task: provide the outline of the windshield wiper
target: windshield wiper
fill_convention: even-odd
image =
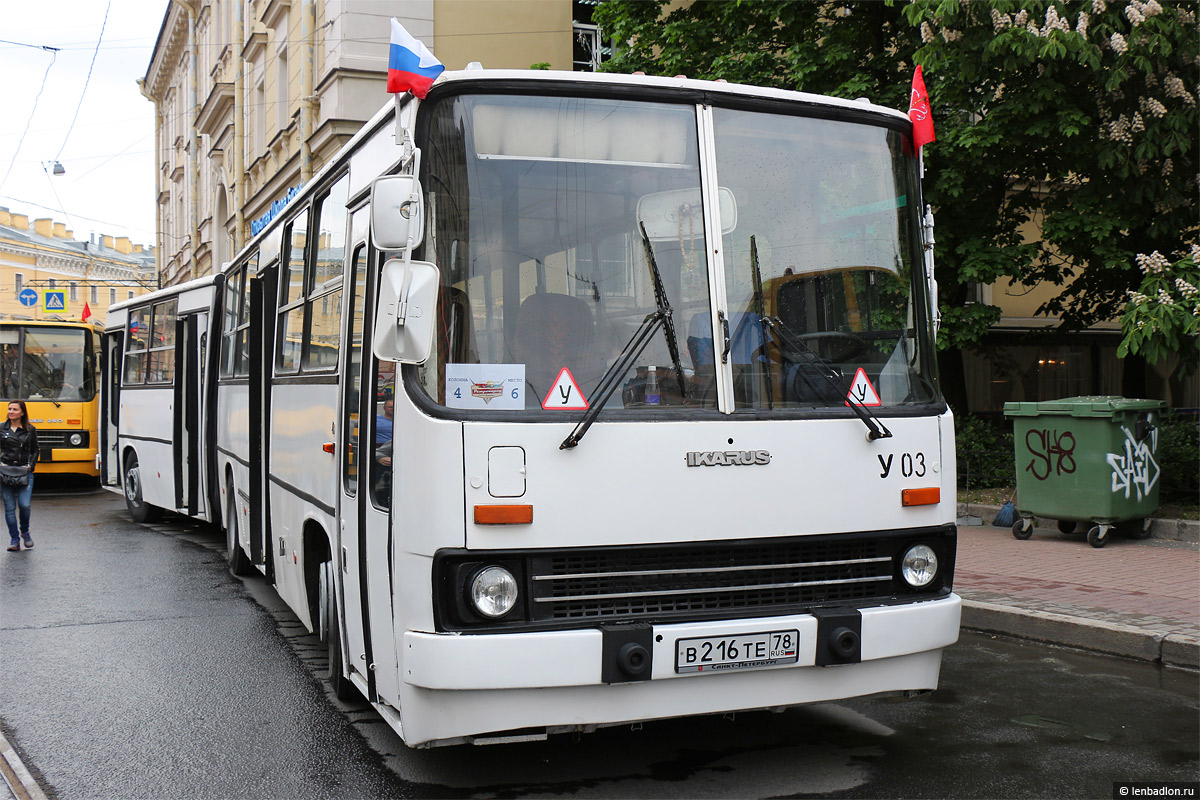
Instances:
[[[842,386],[839,380],[840,375],[825,363],[793,332],[776,317],[765,315],[761,275],[759,270],[755,237],[750,236],[750,254],[756,304],[764,330],[764,356],[765,354],[765,334],[768,330],[774,338],[794,353],[804,356],[808,364],[832,386],[837,394],[841,396]],[[855,413],[868,429],[868,440],[872,441],[883,438],[890,438],[894,435],[865,407],[856,402],[847,393],[846,404]]]
[[[686,392],[682,366],[675,337],[672,309],[667,299],[651,244],[643,223],[638,221],[652,279],[657,310],[646,316],[614,362],[605,373],[596,388],[587,411],[576,426],[560,445],[560,449],[570,449],[577,446],[619,384],[620,379],[634,363],[660,328],[664,330],[677,379],[681,397],[686,397]]]

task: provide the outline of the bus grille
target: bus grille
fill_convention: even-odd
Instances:
[[[85,448],[89,446],[89,438],[88,431],[60,429],[39,429],[37,433],[39,449],[56,448],[72,448],[76,447]],[[70,445],[67,437],[72,434],[80,434],[82,438],[81,445]]]
[[[433,558],[435,618],[438,631],[487,632],[544,630],[598,626],[607,624],[728,619],[805,613],[817,607],[843,606],[858,607],[932,599],[952,592],[957,528],[949,524],[931,527],[788,537],[665,544],[510,550],[442,549]],[[486,618],[475,609],[471,588],[473,580],[489,566],[501,567],[515,577],[519,585],[517,604],[502,618]],[[904,553],[917,542],[933,548],[938,562],[937,578],[921,588],[911,588],[897,573]]]
[[[805,541],[796,539],[766,544],[723,543],[719,545],[660,548],[616,548],[564,552],[529,559],[530,618],[540,621],[573,621],[645,618],[675,615],[735,614],[833,602],[850,602],[894,594],[892,548],[879,539],[851,541]]]

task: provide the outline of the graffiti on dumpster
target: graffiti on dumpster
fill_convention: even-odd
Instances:
[[[1152,430],[1146,440],[1138,441],[1128,428],[1121,427],[1125,437],[1121,453],[1108,453],[1106,459],[1112,470],[1112,493],[1123,492],[1125,498],[1129,498],[1132,491],[1136,491],[1137,500],[1141,501],[1149,493],[1159,477],[1160,470],[1154,458],[1157,441],[1157,430]]]
[[[1073,452],[1076,445],[1075,438],[1072,432],[1047,429],[1032,429],[1026,432],[1025,442],[1028,450],[1033,457],[1026,468],[1037,480],[1044,481],[1053,473],[1058,475],[1074,473],[1076,468]]]

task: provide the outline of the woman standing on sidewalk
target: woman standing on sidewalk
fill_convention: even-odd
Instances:
[[[7,477],[0,479],[0,495],[3,499],[6,521],[11,541],[8,551],[14,552],[19,551],[22,538],[26,549],[31,549],[34,545],[29,531],[31,495],[33,486],[33,471],[39,455],[36,430],[29,422],[25,401],[16,400],[8,402],[7,421],[0,423],[0,465],[26,468],[24,485],[10,485]]]

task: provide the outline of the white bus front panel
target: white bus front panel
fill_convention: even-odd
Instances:
[[[579,546],[698,541],[840,533],[940,525],[956,519],[953,456],[945,470],[937,417],[887,418],[893,438],[867,441],[865,426],[858,419],[713,422],[690,421],[643,423],[597,422],[578,447],[566,451],[558,448],[572,425],[502,425],[464,424],[467,548],[472,549]],[[518,500],[496,495],[488,459],[497,446],[520,447],[525,455],[525,492]],[[474,507],[515,502],[533,506],[531,525],[475,525]],[[903,506],[904,489],[937,489],[943,501],[934,505]]]

